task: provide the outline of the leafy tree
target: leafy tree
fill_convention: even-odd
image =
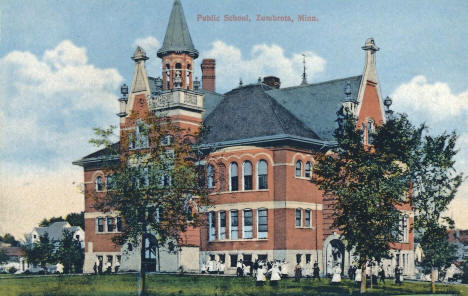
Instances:
[[[44,218],[40,223],[39,226],[42,227],[47,227],[51,224],[57,222],[62,222],[66,220],[63,217],[59,216],[56,217],[52,217],[49,219]]]
[[[4,264],[8,262],[9,258],[9,256],[7,254],[5,250],[1,249],[0,252],[0,264]]]
[[[426,135],[417,148],[414,159],[412,168],[413,204],[416,213],[415,218],[414,227],[421,233],[420,238],[420,242],[425,255],[423,262],[423,266],[431,268],[431,292],[435,293],[435,270],[440,270],[449,265],[455,258],[455,250],[447,240],[447,230],[454,227],[454,221],[444,215],[450,203],[454,198],[458,188],[461,184],[463,180],[463,173],[457,173],[454,167],[455,163],[454,158],[457,152],[455,148],[457,137],[455,133],[448,134],[444,133],[438,136],[434,136]]]
[[[23,248],[26,255],[26,258],[29,263],[35,264],[39,264],[44,271],[46,268],[46,263],[54,263],[54,248],[55,250],[54,242],[50,240],[47,233],[39,237],[39,241],[32,243],[26,244]]]
[[[83,211],[79,213],[71,213],[66,216],[65,220],[72,226],[78,226],[82,228],[83,230],[85,229],[84,224],[84,213]]]
[[[72,268],[76,272],[81,272],[82,267],[84,260],[84,250],[82,249],[80,241],[74,237],[74,232],[65,229],[62,236],[57,249],[54,254],[55,261],[62,263],[64,267],[64,273],[69,273],[73,271]]]
[[[192,133],[173,124],[169,118],[164,116],[151,114],[142,119],[138,119],[134,116],[130,116],[127,120],[133,120],[136,124],[138,131],[132,132],[123,131],[120,140],[120,150],[113,152],[120,154],[120,165],[113,169],[113,174],[104,197],[100,198],[96,197],[96,208],[102,211],[118,211],[122,217],[123,223],[123,229],[121,234],[114,237],[113,241],[120,246],[127,243],[140,247],[140,266],[138,294],[145,294],[145,269],[143,264],[147,238],[158,248],[167,247],[173,252],[184,242],[181,235],[187,228],[201,225],[201,217],[197,211],[190,213],[191,219],[187,219],[188,213],[200,206],[208,204],[206,189],[201,180],[205,178],[204,170],[198,166],[201,155],[194,144],[197,143],[200,133]],[[97,137],[89,142],[112,149],[112,142],[113,127],[106,129],[95,129]]]
[[[335,132],[337,145],[333,152],[321,156],[318,160],[312,181],[323,191],[325,196],[334,197],[334,220],[332,226],[338,229],[345,240],[349,251],[353,250],[359,258],[359,265],[364,276],[366,265],[370,260],[379,261],[383,258],[390,256],[390,242],[396,241],[399,233],[398,224],[400,213],[396,208],[407,201],[408,193],[408,172],[407,167],[412,157],[412,148],[418,141],[421,129],[415,129],[409,122],[405,116],[397,116],[378,127],[373,135],[373,146],[363,145],[362,140],[363,132],[357,128],[355,117],[345,115],[339,127]],[[361,284],[361,292],[365,293],[367,281],[363,280]]]
[[[7,233],[3,236],[4,237],[0,236],[0,241],[7,243],[14,247],[18,247],[20,246],[20,242],[17,240],[15,238],[12,234],[8,233]]]

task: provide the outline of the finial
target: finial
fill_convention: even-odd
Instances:
[[[303,69],[302,80],[301,85],[306,85],[307,83],[306,67],[306,63],[305,59],[306,55],[304,54],[302,54],[303,58]]]
[[[239,81],[239,87],[241,87],[243,85],[242,78],[240,78]]]
[[[351,98],[352,90],[350,81],[347,81],[344,89],[344,93],[346,97],[345,98],[345,102],[350,102],[354,100]]]
[[[260,85],[261,81],[261,77],[259,76],[257,81]]]
[[[390,109],[390,107],[392,104],[392,100],[388,95],[384,100],[384,104],[386,108],[385,112],[387,116],[387,118],[391,118],[393,114],[393,110]]]
[[[150,59],[148,58],[144,49],[139,46],[137,46],[137,47],[132,58],[135,62],[137,62],[141,60],[146,60]]]

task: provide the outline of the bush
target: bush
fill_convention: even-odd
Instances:
[[[14,267],[10,267],[8,270],[8,272],[11,274],[13,274],[18,270]]]
[[[468,262],[465,262],[464,266],[463,267],[463,272],[462,283],[468,284]]]

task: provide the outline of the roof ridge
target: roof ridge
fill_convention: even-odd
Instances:
[[[287,87],[278,89],[278,90],[282,90],[298,88],[302,88],[310,86],[314,86],[328,83],[340,81],[350,79],[354,79],[358,77],[362,77],[362,75],[355,75],[353,76],[352,76],[341,78],[324,81],[315,83],[311,83],[304,85],[300,85]],[[273,90],[275,90],[274,88]]]

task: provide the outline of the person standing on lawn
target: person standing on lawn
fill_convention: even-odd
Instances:
[[[266,280],[265,273],[266,275],[267,269],[266,271],[266,266],[262,265],[257,268],[256,277],[256,286],[263,286]]]
[[[294,274],[295,272],[295,282],[299,282],[302,275],[302,269],[300,263],[301,262],[298,262],[295,267]]]
[[[307,261],[305,266],[304,269],[304,273],[303,275],[307,278],[309,279],[312,275],[312,268],[310,260],[308,261]]]
[[[395,284],[396,284],[400,285],[401,283],[400,273],[400,269],[398,265],[395,268],[395,272],[394,270],[395,276]]]
[[[96,275],[97,275],[98,269],[98,265],[97,260],[96,260],[93,267],[94,273]]]
[[[120,269],[120,264],[119,260],[117,260],[114,267],[114,272],[117,273],[118,273],[119,267]]]
[[[379,274],[380,278],[380,282],[385,283],[385,272],[384,267],[382,264],[380,267]]]
[[[271,286],[278,286],[278,283],[281,279],[281,273],[277,264],[275,263],[269,272],[271,273],[271,275],[270,282]]]
[[[225,270],[225,265],[224,261],[221,261],[219,264],[219,268],[218,270],[219,274],[224,274]]]
[[[288,277],[288,269],[287,262],[284,261],[286,260],[283,260],[280,266],[281,266],[281,276],[284,280],[285,279]]]
[[[356,268],[354,279],[354,280],[357,284],[359,288],[362,280],[362,270],[360,268]]]
[[[237,277],[242,277],[243,275],[243,263],[241,258],[237,263]]]
[[[320,270],[317,262],[314,263],[313,272],[313,278],[314,280],[317,279],[320,281]]]
[[[335,284],[339,284],[341,281],[341,268],[339,264],[337,264],[333,270],[333,276],[331,282],[331,283],[335,285]]]

